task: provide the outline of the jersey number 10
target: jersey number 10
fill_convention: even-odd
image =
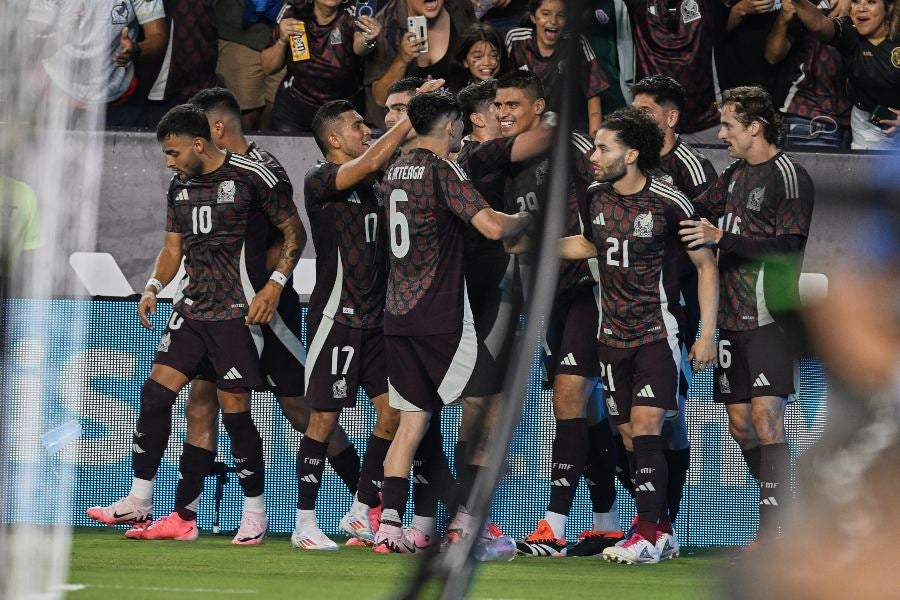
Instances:
[[[205,234],[211,231],[212,227],[211,206],[195,206],[192,210],[192,228],[194,234]]]

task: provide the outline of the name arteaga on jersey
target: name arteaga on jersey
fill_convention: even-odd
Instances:
[[[400,180],[422,179],[424,175],[425,166],[397,166],[389,169],[387,179],[402,179]]]

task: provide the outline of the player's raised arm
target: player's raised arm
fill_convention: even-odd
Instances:
[[[138,312],[141,324],[147,329],[152,330],[153,326],[149,320],[148,314],[156,314],[157,295],[175,276],[180,268],[182,257],[182,233],[167,231],[164,240],[164,244],[157,257],[152,275],[145,286],[138,307]]]
[[[708,246],[687,252],[698,273],[698,300],[702,326],[700,334],[691,348],[687,358],[695,361],[694,370],[702,370],[716,366],[715,324],[718,317],[719,286],[718,265],[712,251]]]
[[[561,259],[570,260],[583,260],[598,257],[598,252],[596,246],[583,235],[574,235],[559,239],[559,251]]]
[[[484,208],[473,216],[470,222],[482,235],[491,240],[509,240],[515,238],[525,231],[532,219],[530,213],[520,212],[513,215],[495,211],[490,208]]]

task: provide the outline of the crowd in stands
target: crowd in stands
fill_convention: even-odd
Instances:
[[[240,102],[246,130],[306,133],[316,109],[331,99],[350,99],[371,125],[383,127],[388,88],[408,76],[443,78],[454,93],[471,82],[499,76],[512,69],[528,69],[542,78],[553,111],[562,98],[561,72],[576,67],[580,98],[575,103],[575,126],[593,135],[604,115],[631,102],[631,84],[647,75],[664,74],[678,80],[688,93],[678,132],[694,143],[715,143],[719,117],[716,102],[718,91],[741,85],[761,85],[770,91],[784,118],[781,145],[786,148],[893,149],[900,147],[900,20],[896,0],[821,0],[816,6],[808,0],[587,0],[583,15],[570,14],[565,0],[288,0],[100,0],[91,3],[36,1],[32,22],[42,36],[58,38],[36,68],[42,98],[63,98],[75,105],[106,104],[108,127],[153,128],[165,111],[205,88],[221,84],[231,90]],[[67,72],[62,66],[99,51],[109,55],[107,71],[74,81],[57,74]],[[408,19],[424,16],[427,37],[410,34]],[[574,19],[584,27],[580,39],[572,38],[565,26]]]

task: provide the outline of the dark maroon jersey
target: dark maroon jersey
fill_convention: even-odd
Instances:
[[[218,85],[216,70],[218,54],[218,32],[214,9],[215,0],[164,0],[165,13],[171,23],[172,43],[164,99],[180,96],[189,97],[203,89]]]
[[[306,60],[294,61],[287,47],[285,84],[297,99],[310,106],[320,106],[330,100],[347,99],[354,97],[362,88],[362,59],[353,52],[354,17],[348,9],[339,10],[335,19],[325,26],[319,26],[314,17],[304,18],[297,15],[295,8],[286,3],[280,12],[273,34],[272,44],[279,38],[279,22],[285,18],[295,18],[304,22],[311,57]]]
[[[608,81],[590,44],[584,36],[579,36],[578,41],[566,32],[550,57],[543,57],[538,50],[534,29],[530,28],[514,28],[507,33],[506,42],[510,68],[528,70],[535,74],[542,82],[548,110],[556,111],[560,109],[564,87],[563,76],[567,68],[568,57],[577,55],[580,60],[578,78],[585,100],[597,96],[610,87]],[[576,103],[575,108],[582,121],[586,113],[586,104]],[[577,42],[578,48],[572,48]]]
[[[846,92],[845,79],[842,59],[837,49],[819,41],[816,36],[804,28],[795,26],[789,32],[789,37],[793,40],[791,53],[786,60],[791,60],[789,72],[790,83],[786,99],[780,110],[784,113],[811,119],[818,116],[828,116],[841,126],[850,127],[850,112],[852,105]]]
[[[635,81],[647,76],[660,74],[672,77],[684,87],[687,101],[679,122],[679,132],[692,133],[718,125],[719,115],[715,103],[715,86],[713,72],[713,45],[716,34],[716,28],[714,11],[723,9],[717,0],[684,0],[671,11],[664,0],[626,0],[632,26],[635,56]]]
[[[895,108],[900,107],[900,37],[893,39],[888,37],[875,46],[855,30],[849,17],[832,18],[835,30],[835,37],[831,42],[840,52],[850,84],[853,102],[864,111],[871,112],[878,105]]]
[[[728,167],[708,191],[695,200],[698,211],[718,219],[719,227],[724,231],[752,239],[766,239],[786,234],[808,237],[813,208],[813,184],[805,169],[790,156],[780,152],[770,160],[756,165],[749,165],[743,160],[737,160]],[[766,267],[782,271],[782,262],[752,259],[720,250],[719,267],[721,288],[718,321],[719,328],[734,331],[751,330],[773,322],[767,300],[774,294],[796,296],[799,273],[792,277],[792,290],[772,289],[766,279]],[[783,276],[777,279],[783,284]]]
[[[384,326],[385,334],[411,336],[453,333],[462,327],[464,314],[468,312],[463,267],[463,227],[480,211],[489,207],[457,164],[439,157],[429,150],[416,148],[389,166],[382,181],[389,240],[390,269],[388,278]]]
[[[457,163],[463,168],[471,182],[489,205],[497,211],[503,211],[503,193],[506,181],[507,170],[511,162],[511,151],[515,138],[500,138],[479,143],[473,140],[466,140],[456,158]],[[464,230],[465,234],[464,248],[466,277],[470,284],[483,273],[487,275],[495,271],[489,265],[505,270],[508,260],[502,241],[487,239],[471,226],[467,225]]]
[[[673,187],[653,177],[648,177],[645,187],[636,194],[621,196],[607,183],[595,183],[589,188],[592,237],[598,251],[600,297],[599,302],[600,320],[597,339],[614,348],[632,348],[678,335],[678,324],[683,318],[680,304],[677,261],[671,258],[681,253],[684,247],[678,235],[679,221],[693,217],[693,208],[687,197]]]
[[[504,212],[511,213],[525,211],[530,212],[536,220],[540,219],[548,196],[550,153],[525,161],[511,164],[507,173],[506,187],[504,193]],[[565,235],[581,234],[585,232],[584,220],[587,215],[587,188],[593,181],[592,169],[588,157],[593,150],[593,144],[586,135],[573,131],[570,140],[573,146],[569,182],[569,190],[566,198]],[[594,280],[587,261],[572,261],[562,260],[556,294],[561,295],[577,286]],[[526,265],[529,260],[528,255],[519,255],[519,261]]]
[[[709,159],[689,145],[677,138],[675,144],[668,154],[661,156],[660,169],[662,173],[658,178],[672,185],[690,199],[695,198],[707,189],[717,178],[717,172]]]
[[[310,321],[315,323],[324,315],[349,327],[368,329],[382,326],[387,268],[386,245],[386,231],[383,214],[383,200],[371,181],[364,181],[347,190],[336,190],[336,178],[340,165],[322,160],[306,174],[304,195],[316,256],[316,282],[309,301]]]
[[[247,296],[252,295],[253,283],[247,277],[248,273],[265,274],[266,228],[254,225],[253,220],[262,214],[272,225],[278,225],[297,215],[290,188],[270,169],[256,160],[228,152],[222,166],[212,172],[181,181],[176,175],[171,181],[167,197],[167,231],[182,234],[185,265],[188,280],[181,299],[174,306],[188,318],[211,321],[226,320],[245,317],[248,310]]]

